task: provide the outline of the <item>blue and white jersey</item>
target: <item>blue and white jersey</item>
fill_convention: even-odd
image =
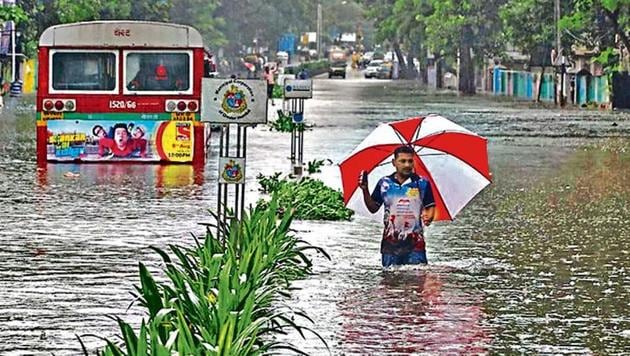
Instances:
[[[379,180],[371,196],[376,203],[384,206],[384,227],[383,240],[381,246],[381,253],[386,254],[403,255],[415,251],[424,251],[423,226],[422,228],[421,214],[422,210],[435,205],[430,182],[419,176],[414,174],[401,184],[396,180],[395,173]]]

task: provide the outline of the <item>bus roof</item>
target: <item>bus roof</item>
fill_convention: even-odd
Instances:
[[[40,37],[39,46],[44,47],[59,47],[63,46],[76,47],[147,47],[180,48],[203,47],[202,37],[197,30],[189,26],[167,23],[139,21],[95,21],[91,22],[82,22],[58,25],[47,28]]]

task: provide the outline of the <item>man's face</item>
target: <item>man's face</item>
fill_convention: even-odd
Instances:
[[[105,131],[102,127],[98,127],[96,131],[96,135],[100,138],[104,138],[106,136],[106,132]]]
[[[139,139],[143,137],[144,133],[138,126],[134,131],[133,133],[133,137],[136,139]]]
[[[413,173],[414,167],[413,154],[409,153],[399,153],[397,157],[393,160],[393,164],[395,167],[398,174],[403,177],[409,177]]]
[[[125,147],[128,140],[128,134],[126,129],[122,128],[117,128],[114,133],[114,139],[116,144],[119,148],[123,148]]]

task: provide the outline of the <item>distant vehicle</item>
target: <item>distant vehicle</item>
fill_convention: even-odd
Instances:
[[[372,60],[384,60],[385,58],[385,54],[381,52],[374,52],[373,57],[372,55]]]
[[[367,78],[373,78],[377,77],[378,73],[378,70],[383,62],[382,60],[372,60],[367,66],[364,72],[364,77]]]
[[[286,67],[288,65],[289,59],[289,55],[287,52],[283,51],[278,51],[276,54],[276,60],[280,63],[282,67]]]
[[[361,57],[360,64],[363,66],[367,66],[374,58],[374,52],[372,51],[367,51],[369,52],[365,52]]]
[[[216,61],[213,54],[208,51],[204,51],[204,77],[214,78],[218,77],[218,71]]]
[[[390,62],[382,62],[378,68],[377,71],[376,77],[380,79],[392,79],[392,63]]]
[[[346,77],[346,71],[347,63],[344,61],[336,61],[338,62],[334,62],[330,65],[329,72],[329,78],[333,78],[335,76],[341,76],[344,80]]]
[[[329,60],[331,63],[340,62],[346,62],[347,60],[347,54],[344,50],[339,48],[336,48],[329,51]]]

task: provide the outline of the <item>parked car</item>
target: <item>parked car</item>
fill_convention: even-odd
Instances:
[[[373,78],[377,77],[378,72],[378,68],[380,67],[383,62],[382,60],[372,60],[367,66],[365,70],[364,71],[364,77],[367,78]]]
[[[344,80],[346,77],[346,71],[347,63],[344,61],[336,61],[338,62],[333,62],[330,66],[328,76],[329,78],[333,78],[335,76],[339,76],[343,78]]]
[[[392,63],[390,62],[382,62],[378,68],[377,71],[376,77],[380,79],[392,79]]]
[[[373,59],[374,53],[373,51],[369,51],[367,52],[366,52],[361,56],[360,63],[361,66],[366,67]]]

